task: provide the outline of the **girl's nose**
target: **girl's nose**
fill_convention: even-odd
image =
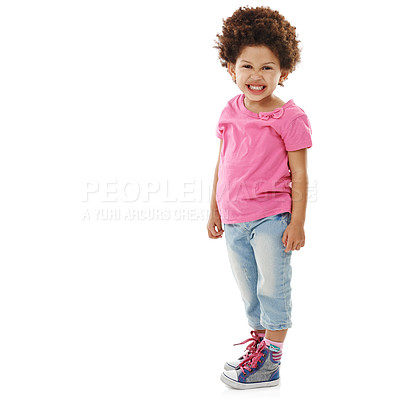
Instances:
[[[251,75],[251,78],[255,80],[260,79],[261,77],[259,73],[254,71]]]

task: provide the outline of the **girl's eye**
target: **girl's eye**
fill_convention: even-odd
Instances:
[[[249,69],[253,67],[249,65],[243,65],[243,68]],[[268,70],[272,69],[271,67],[267,66],[263,67],[264,70]]]

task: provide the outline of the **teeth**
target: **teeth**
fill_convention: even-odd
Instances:
[[[249,85],[250,89],[255,90],[262,90],[264,86],[255,86]]]

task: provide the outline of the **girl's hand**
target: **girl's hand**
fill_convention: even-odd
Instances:
[[[207,229],[209,238],[214,239],[221,238],[223,234],[224,230],[222,229],[222,225],[220,215],[218,209],[212,209],[210,213],[209,220],[208,219]]]
[[[283,235],[282,240],[283,243],[286,248],[284,252],[288,252],[292,250],[298,250],[305,245],[305,241],[304,224],[298,223],[292,221],[287,227]]]

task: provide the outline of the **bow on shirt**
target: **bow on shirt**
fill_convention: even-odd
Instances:
[[[272,112],[262,112],[258,113],[259,117],[260,118],[264,120],[268,120],[271,118],[277,119],[281,117],[282,116],[284,111],[283,108],[278,108],[278,109]]]

